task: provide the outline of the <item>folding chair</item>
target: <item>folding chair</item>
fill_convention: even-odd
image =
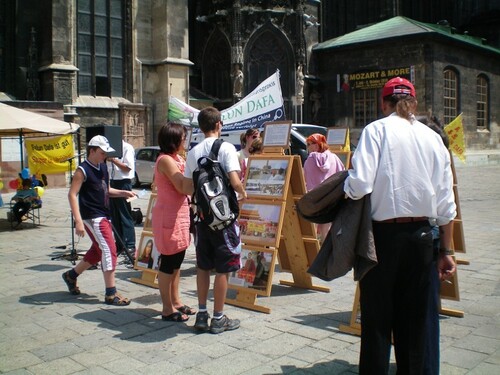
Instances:
[[[29,208],[23,215],[23,219],[21,223],[27,221],[32,223],[34,227],[39,226],[40,224],[40,209],[42,208],[42,204],[41,200],[37,200],[33,201],[24,202],[30,204]],[[15,229],[21,224],[16,220],[16,215],[14,211],[14,208],[17,202],[16,200],[12,199],[10,202],[10,212],[8,212],[8,219],[11,224],[11,229]]]

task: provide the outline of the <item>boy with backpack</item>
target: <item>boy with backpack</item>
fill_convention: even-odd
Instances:
[[[196,224],[196,232],[195,241],[197,261],[197,286],[199,309],[194,327],[196,331],[218,333],[239,328],[240,322],[236,319],[229,319],[224,313],[224,305],[228,284],[228,274],[240,268],[240,259],[241,247],[239,227],[236,221],[238,214],[238,209],[235,191],[239,194],[240,198],[245,199],[246,193],[240,180],[240,165],[236,149],[233,144],[219,140],[222,127],[221,114],[215,107],[207,107],[200,112],[198,116],[199,126],[205,136],[204,140],[189,151],[184,174],[185,178],[183,190],[189,193],[194,192],[194,196],[198,210],[199,220]],[[214,311],[210,326],[208,324],[209,314],[207,310],[207,302],[210,283],[210,273],[213,268],[216,272],[214,287]],[[221,182],[220,176],[216,176],[219,168],[226,174],[227,180]],[[210,202],[212,195],[217,196]],[[213,166],[212,172],[208,167]],[[210,158],[214,158],[214,164]]]

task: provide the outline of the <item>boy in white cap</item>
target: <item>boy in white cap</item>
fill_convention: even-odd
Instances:
[[[106,164],[107,152],[115,151],[104,136],[98,135],[91,139],[87,146],[87,158],[75,171],[68,195],[71,210],[75,220],[75,231],[78,236],[83,237],[86,230],[93,244],[82,259],[74,268],[66,272],[62,276],[71,294],[76,295],[81,294],[77,284],[77,277],[90,267],[100,262],[105,282],[105,303],[110,305],[125,306],[130,304],[130,300],[119,295],[116,290],[115,281],[115,269],[117,261],[116,245],[113,237],[112,228],[110,220],[109,197],[117,197],[130,198],[136,195],[133,191],[119,190],[109,187],[109,176]]]

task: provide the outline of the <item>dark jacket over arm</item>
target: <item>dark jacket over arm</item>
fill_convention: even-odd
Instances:
[[[377,265],[377,260],[372,230],[370,195],[368,195],[359,200],[344,199],[343,183],[349,172],[341,171],[328,178],[321,184],[303,196],[297,203],[297,210],[305,219],[317,223],[325,223],[332,222],[331,228],[317,256],[308,270],[310,274],[324,280],[329,281],[344,275],[354,267],[354,280],[359,281],[373,266]]]

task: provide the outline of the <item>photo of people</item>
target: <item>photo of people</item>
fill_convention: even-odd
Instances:
[[[252,157],[249,159],[248,170],[248,178],[246,182],[246,189],[248,196],[265,196],[282,197],[284,193],[284,189],[289,163],[289,159],[268,159],[257,157]]]
[[[154,270],[158,270],[158,263],[159,253],[154,244],[153,235],[149,234],[143,232],[138,250],[137,258],[136,263],[136,267]]]
[[[252,203],[251,201],[247,201],[241,205],[239,220],[241,239],[244,244],[257,244],[276,247],[279,240],[280,220],[281,213],[284,209],[284,203]]]
[[[250,288],[262,291],[270,294],[270,286],[272,282],[272,271],[274,266],[275,252],[272,250],[262,251],[251,249],[243,248],[241,255],[242,268],[241,269],[230,274],[229,279],[229,284],[234,286]]]

